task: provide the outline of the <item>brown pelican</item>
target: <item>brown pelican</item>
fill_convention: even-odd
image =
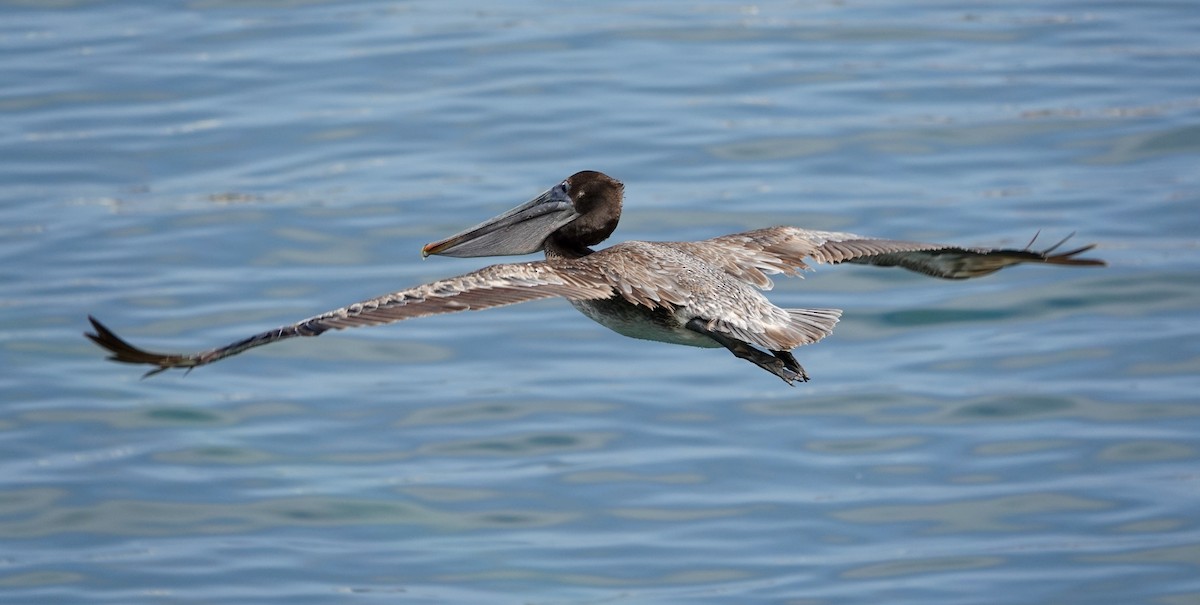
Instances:
[[[1079,266],[1103,266],[1102,260],[1075,257],[1095,245],[1054,253],[1066,240],[1043,250],[1025,249],[985,249],[883,239],[781,226],[727,235],[697,242],[625,242],[598,251],[590,248],[608,238],[617,226],[622,207],[623,183],[599,172],[583,170],[529,201],[467,230],[423,247],[422,255],[469,257],[546,253],[543,261],[493,265],[473,272],[365,300],[211,350],[188,354],[158,354],[133,347],[89,315],[94,332],[85,335],[110,352],[112,361],[155,366],[145,377],[173,368],[193,369],[256,347],[298,336],[317,336],[329,330],[384,324],[430,315],[496,307],[543,298],[562,297],[589,318],[625,336],[700,347],[723,347],[791,384],[810,379],[790,351],[830,335],[842,312],[837,309],[784,309],[774,306],[760,291],[772,288],[768,274],[798,275],[812,261],[819,263],[850,263],[900,267],[940,278],[965,279],[989,274],[1011,265],[1033,263]]]

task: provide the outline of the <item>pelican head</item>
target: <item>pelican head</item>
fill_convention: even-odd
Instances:
[[[508,211],[449,237],[426,245],[422,248],[422,256],[439,255],[455,257],[474,257],[530,254],[544,249],[552,237],[559,248],[580,250],[603,241],[615,230],[620,216],[623,186],[620,182],[600,172],[582,170],[534,198]]]

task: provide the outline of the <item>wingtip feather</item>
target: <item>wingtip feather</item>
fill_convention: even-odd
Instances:
[[[1048,264],[1070,265],[1077,266],[1107,266],[1106,262],[1100,259],[1082,258],[1074,258],[1080,254],[1090,251],[1097,246],[1093,243],[1064,252],[1054,252],[1077,234],[1072,232],[1057,242],[1048,247],[1036,252],[1040,257],[1041,261]],[[1041,233],[1039,229],[1026,247],[1025,251],[1033,251],[1032,247]]]
[[[88,319],[95,332],[85,332],[84,336],[108,352],[108,359],[115,362],[131,364],[145,364],[157,366],[142,376],[143,379],[180,365],[178,356],[165,355],[151,352],[136,347],[119,337],[93,316],[88,314]]]
[[[1055,254],[1049,254],[1062,243],[1044,251],[1044,262],[1051,264],[1082,266],[1107,266],[1107,262],[1101,259],[1087,258],[1074,258],[1078,255],[1089,251],[1095,248],[1097,244],[1090,244],[1068,251]]]

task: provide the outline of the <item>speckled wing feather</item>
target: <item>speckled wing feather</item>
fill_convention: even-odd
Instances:
[[[158,366],[145,376],[174,368],[192,368],[211,363],[256,347],[299,336],[316,336],[328,330],[385,324],[431,315],[484,309],[551,297],[561,297],[580,300],[612,296],[612,288],[584,270],[563,263],[545,262],[494,265],[468,274],[399,291],[327,312],[296,323],[261,333],[215,349],[192,354],[163,354],[146,351],[130,345],[94,318],[88,317],[96,331],[84,335],[111,353],[110,359],[120,362]]]
[[[1054,253],[1067,239],[1043,250],[1033,250],[1030,245],[1022,249],[968,248],[941,244],[870,238],[848,233],[815,231],[786,226],[779,226],[723,236],[703,241],[673,243],[710,262],[720,266],[732,275],[764,289],[772,287],[768,274],[797,275],[799,270],[808,269],[807,259],[820,263],[851,263],[884,266],[896,266],[935,277],[950,279],[965,279],[986,275],[1008,266],[1024,263],[1036,263],[1085,266],[1103,266],[1105,261],[1074,257],[1093,248],[1089,245],[1063,252]]]

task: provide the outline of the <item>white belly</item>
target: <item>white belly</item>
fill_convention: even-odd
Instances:
[[[652,311],[644,307],[640,307],[621,299],[570,301],[573,306],[587,317],[608,328],[627,337],[705,348],[717,348],[721,345],[707,336],[688,329],[684,325],[692,318],[685,309],[679,309],[672,313],[665,310]]]

